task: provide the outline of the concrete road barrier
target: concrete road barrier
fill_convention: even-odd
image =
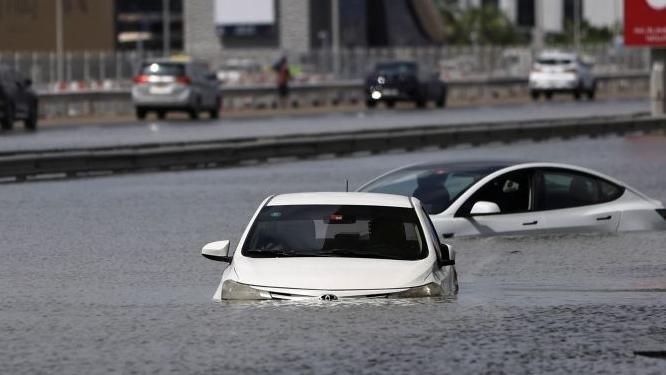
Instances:
[[[138,171],[205,168],[221,167],[249,162],[263,162],[278,158],[304,158],[325,155],[343,155],[361,152],[377,153],[392,150],[412,150],[428,147],[446,147],[461,144],[478,145],[495,142],[512,142],[520,140],[539,140],[551,138],[566,138],[585,135],[590,136],[666,130],[666,117],[649,117],[639,114],[621,117],[597,117],[582,119],[575,119],[451,125],[444,126],[438,125],[294,136],[285,136],[187,142],[142,144],[128,146],[7,152],[0,153],[0,178],[19,181],[39,176],[64,177],[73,177],[104,173],[120,173]]]

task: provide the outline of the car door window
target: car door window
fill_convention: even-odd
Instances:
[[[535,209],[540,210],[549,210],[576,207],[596,204],[608,202],[616,199],[620,197],[624,191],[622,187],[605,180],[584,173],[578,172],[554,169],[546,169],[539,172],[535,177],[536,192]]]
[[[466,201],[458,212],[456,216],[467,216],[476,202],[483,201],[491,202],[495,203],[499,206],[501,214],[521,213],[531,210],[532,200],[531,178],[532,172],[529,170],[521,170],[504,174],[492,180],[483,186]]]

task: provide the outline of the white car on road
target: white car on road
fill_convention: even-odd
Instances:
[[[580,99],[584,93],[589,99],[594,99],[596,92],[596,80],[592,72],[592,68],[591,64],[584,62],[577,54],[557,52],[547,52],[540,55],[534,64],[529,76],[529,87],[532,98],[536,101],[542,93],[549,100],[554,93],[572,93],[575,99]]]
[[[231,263],[223,272],[221,281],[214,295],[215,300],[306,299],[334,300],[353,297],[384,297],[395,298],[444,296],[457,293],[458,287],[454,252],[446,245],[439,243],[431,222],[417,199],[393,195],[365,193],[300,193],[271,196],[262,203],[252,218],[234,252],[230,251],[230,241],[220,241],[207,244],[202,250],[202,255],[210,259]]]
[[[441,238],[449,238],[455,236],[479,236],[568,232],[609,232],[639,230],[666,230],[666,211],[662,203],[650,198],[624,183],[602,174],[585,168],[559,163],[492,161],[462,161],[412,165],[389,172],[363,185],[358,191],[395,194],[417,197],[430,216]]]

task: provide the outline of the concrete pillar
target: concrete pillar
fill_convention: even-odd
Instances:
[[[285,52],[295,53],[306,52],[310,50],[310,0],[281,0],[278,5],[279,11],[279,22],[280,48]]]
[[[666,49],[659,49],[655,48],[651,50],[651,71],[650,94],[652,114],[654,116],[662,116],[666,114]]]
[[[534,8],[535,12],[534,17],[534,27],[532,32],[533,36],[532,45],[533,49],[538,52],[544,49],[544,16],[543,12],[544,8],[543,0],[534,0]]]
[[[517,0],[500,0],[499,2],[499,6],[500,8],[509,19],[514,25],[517,21],[517,13],[518,15],[517,6]]]
[[[195,57],[203,58],[216,55],[221,51],[221,45],[219,39],[216,35],[214,0],[197,0],[195,1],[183,1],[184,33],[184,45],[185,53]]]
[[[544,32],[554,32],[558,33],[563,31],[563,20],[564,16],[563,12],[564,8],[562,0],[546,0],[541,3],[541,10],[542,14],[541,19]]]

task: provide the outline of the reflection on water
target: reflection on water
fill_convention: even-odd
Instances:
[[[267,166],[180,173],[170,173],[2,186],[2,212],[0,219],[0,372],[9,374],[56,373],[218,373],[263,374],[415,373],[424,374],[465,373],[666,373],[666,361],[633,356],[633,349],[666,349],[666,232],[451,239],[457,255],[461,293],[450,299],[395,299],[229,302],[211,301],[224,265],[201,258],[199,245],[239,234],[262,198],[276,192],[341,190],[345,179],[360,182],[389,169],[413,162],[465,157],[534,159],[573,162],[613,175],[655,198],[666,201],[666,174],[662,173],[666,153],[666,143],[606,138],[417,153],[289,163]]]
[[[310,309],[321,309],[327,311],[334,311],[340,309],[371,308],[385,308],[408,307],[453,303],[458,299],[454,296],[452,297],[407,298],[401,299],[377,298],[344,298],[334,301],[324,301],[317,298],[304,299],[300,300],[272,300],[250,301],[219,301],[215,302],[222,308],[244,309],[272,309],[277,308],[282,310],[289,309],[300,310],[305,308]]]

